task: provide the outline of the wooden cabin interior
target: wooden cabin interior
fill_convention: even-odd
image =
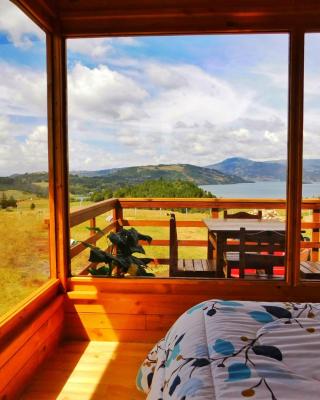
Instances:
[[[230,0],[173,0],[134,0],[111,1],[95,0],[11,0],[46,33],[47,64],[50,228],[50,280],[15,307],[9,310],[0,320],[0,398],[4,400],[19,399],[111,399],[136,400],[147,398],[135,388],[135,377],[140,364],[155,342],[162,338],[178,316],[197,303],[213,298],[245,300],[320,302],[320,281],[302,278],[300,271],[300,258],[301,246],[311,248],[314,263],[319,262],[320,200],[302,200],[303,127],[304,109],[304,34],[320,31],[320,4],[318,0]],[[78,38],[156,35],[223,34],[259,33],[287,33],[289,37],[289,77],[287,201],[207,199],[111,199],[70,214],[68,199],[68,137],[66,39]],[[115,222],[106,227],[105,232],[117,229],[121,219],[123,226],[145,226],[147,222],[130,220],[123,216],[123,209],[161,207],[169,209],[180,206],[209,209],[214,219],[220,210],[233,208],[258,209],[286,208],[286,272],[283,280],[268,280],[224,279],[220,276],[173,276],[166,278],[126,278],[122,279],[93,277],[84,272],[76,277],[71,275],[70,260],[84,249],[80,246],[70,248],[70,227],[88,221],[94,222],[96,217],[109,211],[113,213]],[[301,232],[303,228],[313,230],[312,242],[301,244]],[[301,222],[301,209],[309,209],[314,214],[311,222]],[[194,221],[189,223],[177,222],[180,227],[202,227],[203,223]],[[208,246],[208,241],[194,241],[190,246]],[[158,241],[158,245],[172,245],[172,241]],[[179,257],[173,250],[172,257]],[[168,219],[163,225],[169,227]]]

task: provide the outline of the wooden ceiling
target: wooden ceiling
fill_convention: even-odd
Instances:
[[[287,31],[295,29],[314,30],[320,30],[320,0],[314,0],[107,0],[11,0],[25,11],[46,30],[60,34],[65,37],[71,37],[158,34],[227,32],[225,33],[264,31]]]

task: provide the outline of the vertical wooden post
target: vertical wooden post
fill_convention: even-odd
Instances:
[[[117,204],[113,210],[113,221],[116,222],[116,231],[119,231],[122,226],[123,214],[123,209],[120,204]]]
[[[212,260],[216,259],[216,248],[215,250],[212,243],[210,240],[210,235],[208,231],[208,241],[207,254],[207,258],[208,260]],[[219,209],[217,208],[212,208],[211,211],[211,218],[216,219],[220,218],[219,217]]]
[[[319,232],[320,232],[319,228],[313,228],[312,231],[312,242],[319,242],[320,236]],[[314,209],[313,211],[313,215],[312,222],[320,223],[320,209]],[[319,261],[319,249],[317,248],[313,248],[312,251],[312,261]]]
[[[175,214],[171,213],[170,217],[169,242],[169,276],[176,276],[176,274],[178,263],[178,245],[177,232]]]
[[[300,243],[301,221],[302,186],[303,152],[303,121],[304,89],[304,32],[298,29],[291,31],[290,36],[289,73],[289,115],[288,120],[289,124],[288,129],[288,159],[287,182],[287,210],[286,233],[286,258],[287,268],[286,281],[290,284],[298,284],[300,272]]]
[[[57,271],[51,271],[59,278],[64,289],[67,290],[67,279],[70,274],[69,257],[70,244],[69,225],[68,164],[67,116],[67,83],[65,39],[56,34],[47,34],[47,64],[48,86],[48,123],[49,157],[49,192],[50,214],[50,236],[51,260]]]
[[[216,219],[220,218],[219,217],[219,209],[217,208],[212,208],[211,211],[211,218]]]

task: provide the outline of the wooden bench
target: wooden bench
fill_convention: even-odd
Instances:
[[[178,245],[177,230],[176,225],[175,214],[172,213],[170,216],[170,233],[169,266],[170,267],[169,272],[170,277],[216,277],[216,265],[215,261],[211,260],[203,259],[178,259]]]
[[[320,262],[306,261],[304,261],[300,263],[300,274],[301,278],[306,279],[320,279]]]
[[[170,276],[191,277],[216,277],[216,270],[215,266],[216,264],[213,260],[201,259],[177,259],[177,265],[173,267],[170,271]]]

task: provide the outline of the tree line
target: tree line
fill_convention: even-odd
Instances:
[[[130,186],[126,186],[114,190],[108,189],[104,189],[100,191],[96,191],[91,194],[90,199],[91,201],[96,202],[102,201],[109,198],[128,197],[132,197],[134,198],[139,197],[178,198],[210,198],[215,197],[213,194],[200,188],[195,184],[193,182],[181,180],[166,180],[161,178],[156,180],[149,180],[139,184]]]
[[[5,209],[9,207],[17,208],[17,200],[12,196],[11,195],[8,199],[5,193],[3,193],[0,202],[0,207],[1,209]]]

